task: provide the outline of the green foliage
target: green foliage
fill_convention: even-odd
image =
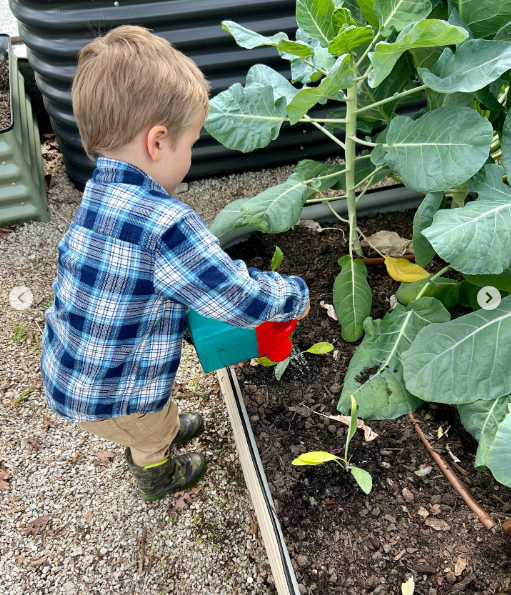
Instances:
[[[435,325],[421,330],[411,348],[403,355],[404,377],[407,389],[413,394],[425,400],[455,404],[471,402],[481,399],[492,400],[508,394],[511,383],[511,368],[508,364],[511,359],[511,342],[509,338],[511,331],[511,297],[505,297],[498,307],[492,310],[481,310],[466,315],[441,325]]]
[[[458,43],[466,39],[467,35],[465,31],[444,21],[438,20],[424,20],[409,25],[401,32],[394,43],[383,42],[377,45],[372,59],[373,71],[369,78],[371,87],[377,87],[391,72],[397,61],[405,51],[420,48],[435,47]]]
[[[422,232],[439,255],[461,272],[474,275],[483,274],[500,274],[511,265],[511,188],[502,181],[503,169],[498,165],[486,165],[470,182],[470,190],[478,193],[478,199],[461,208],[439,211],[435,214],[432,226]]]
[[[291,82],[270,67],[255,64],[248,72],[245,86],[237,84],[212,99],[206,130],[230,149],[246,152],[265,147],[280,134],[282,126],[309,126],[332,139],[332,148],[343,150],[345,165],[331,165],[305,158],[287,180],[272,188],[262,189],[258,196],[237,200],[219,213],[211,230],[219,237],[240,226],[249,225],[267,234],[288,231],[298,220],[307,201],[344,200],[348,211],[349,243],[333,291],[343,339],[354,342],[366,334],[349,365],[338,409],[349,410],[354,395],[362,418],[392,418],[415,410],[425,400],[459,404],[463,421],[480,442],[476,466],[489,468],[499,481],[510,485],[511,414],[505,406],[511,391],[509,332],[511,325],[511,249],[511,191],[507,178],[511,172],[511,124],[509,90],[511,79],[511,0],[296,0],[297,30],[293,40],[284,32],[264,36],[228,20],[222,24],[242,48],[269,46],[289,64]],[[395,171],[407,187],[426,195],[414,218],[413,245],[417,264],[424,268],[437,255],[449,265],[433,276],[401,285],[396,294],[401,303],[380,321],[370,318],[371,294],[358,237],[357,203],[365,197],[355,192],[362,183],[370,184]],[[504,298],[494,311],[480,309],[476,296],[483,286],[495,286]],[[395,114],[399,106],[425,96],[428,104],[412,119]],[[450,322],[447,309],[458,303],[475,311]],[[371,486],[363,471],[348,467],[363,489]],[[450,267],[465,275],[462,282],[441,278]],[[283,375],[293,356],[275,366],[277,378]],[[315,117],[317,106],[329,103],[328,117]],[[359,151],[374,146],[369,159]],[[383,124],[375,143],[369,137]]]
[[[439,278],[434,283],[430,283],[422,295],[426,297],[433,297],[439,300],[445,308],[449,309],[458,303],[459,299],[459,295],[458,282],[454,280],[445,278]],[[402,283],[396,293],[396,297],[400,303],[406,306],[412,301],[416,299],[418,295],[428,282],[429,278],[425,278],[409,283]]]
[[[276,246],[274,254],[272,258],[271,265],[271,270],[274,271],[281,265],[283,260],[283,255],[284,257],[282,250],[277,246]]]
[[[415,255],[415,259],[416,263],[423,267],[427,266],[431,261],[435,255],[435,250],[426,238],[422,234],[423,230],[431,226],[435,213],[445,205],[445,198],[443,192],[429,192],[426,196],[417,210],[414,217],[413,228],[413,247]]]
[[[471,39],[462,44],[454,53],[450,48],[446,48],[431,71],[419,67],[418,71],[423,81],[429,88],[439,92],[447,93],[458,92],[472,92],[483,88],[497,79],[502,74],[511,68],[511,45],[504,41],[499,42],[480,39]]]
[[[481,168],[487,159],[492,139],[492,127],[489,121],[470,108],[445,107],[427,113],[417,120],[402,116],[396,116],[390,124],[385,143],[382,146],[385,162],[399,174],[406,186],[419,192],[441,191],[460,184],[476,174]]]
[[[352,395],[356,398],[360,417],[364,419],[391,419],[414,411],[423,402],[408,390],[403,379],[402,356],[415,344],[414,340],[420,330],[432,323],[440,323],[448,321],[450,317],[447,311],[437,299],[427,297],[409,303],[407,307],[398,305],[381,320],[374,320],[368,317],[364,323],[365,337],[350,362],[344,381],[344,385],[338,407],[344,414],[349,408]]]
[[[364,332],[363,327],[364,320],[370,315],[372,300],[371,290],[367,281],[367,268],[360,259],[354,259],[349,256],[345,256],[338,260],[342,270],[336,278],[333,289],[333,302],[341,327],[341,335],[344,340],[354,342],[361,338]]]

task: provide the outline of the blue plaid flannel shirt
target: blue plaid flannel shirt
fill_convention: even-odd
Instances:
[[[139,169],[126,163],[99,157],[92,179],[87,183],[82,201],[68,230],[58,245],[58,270],[53,284],[54,304],[46,311],[41,364],[44,387],[48,403],[61,416],[77,421],[90,421],[140,412],[145,413],[161,410],[168,402],[180,359],[186,314],[190,308],[203,315],[240,327],[253,328],[265,321],[287,321],[302,313],[308,301],[308,289],[303,279],[248,269],[242,261],[234,261],[220,248],[219,241],[211,234],[198,214],[182,202],[169,196],[163,187]]]

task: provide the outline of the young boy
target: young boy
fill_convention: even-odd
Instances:
[[[207,116],[209,85],[194,63],[161,38],[140,27],[122,26],[92,41],[81,51],[72,91],[74,111],[85,150],[91,158],[97,158],[97,165],[72,223],[59,244],[58,271],[53,285],[54,303],[46,312],[41,368],[48,404],[60,415],[75,422],[89,432],[126,447],[125,458],[143,500],[150,501],[197,483],[208,467],[202,454],[192,453],[171,457],[170,445],[190,440],[203,431],[204,421],[198,413],[179,413],[170,392],[180,360],[185,319],[189,309],[236,326],[252,328],[267,320],[284,321],[308,315],[308,289],[302,279],[248,269],[242,261],[232,261],[195,211],[171,196],[190,168],[192,148]]]

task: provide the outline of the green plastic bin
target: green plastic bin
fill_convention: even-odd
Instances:
[[[30,221],[48,221],[45,180],[45,167],[41,152],[39,132],[37,123],[33,114],[30,99],[26,96],[24,79],[19,70],[17,58],[11,47],[10,36],[0,34],[0,60],[3,60],[7,51],[9,59],[9,72],[11,125],[0,131],[0,227]]]

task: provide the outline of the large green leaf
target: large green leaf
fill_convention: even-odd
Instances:
[[[438,210],[442,208],[445,203],[444,192],[433,192],[427,194],[416,212],[413,223],[413,247],[415,255],[415,259],[416,263],[423,267],[430,263],[435,255],[435,251],[427,239],[422,235],[422,231],[427,228],[432,224],[434,216]]]
[[[511,267],[498,274],[490,274],[474,275],[466,274],[464,276],[468,282],[479,287],[492,286],[501,291],[511,293]]]
[[[488,452],[486,461],[489,468],[497,481],[511,488],[511,406],[509,406],[509,412],[502,422],[498,426],[494,442],[490,447]]]
[[[511,113],[511,109],[507,114],[504,122],[502,134],[501,138],[502,156],[502,164],[509,179],[511,179]]]
[[[458,303],[459,299],[458,282],[454,280],[446,278],[437,278],[434,283],[428,286],[423,295],[426,297],[433,297],[437,299],[448,309],[452,307]],[[405,306],[409,303],[414,300],[430,278],[425,278],[409,283],[402,282],[396,294],[396,299]]]
[[[474,100],[474,93],[463,93],[459,92],[448,94],[437,92],[429,89],[425,91],[427,95],[428,110],[438,109],[441,107],[472,107]]]
[[[460,281],[458,286],[459,292],[459,304],[465,307],[470,308],[475,311],[482,309],[477,300],[477,296],[481,288],[470,283],[466,280]]]
[[[486,462],[488,451],[495,439],[498,427],[508,413],[508,406],[511,402],[511,394],[492,400],[478,400],[471,403],[458,405],[458,409],[461,420],[465,428],[479,443],[476,456],[475,465],[476,469],[484,469],[488,467]]]
[[[299,27],[312,38],[320,41],[323,46],[328,46],[329,42],[337,33],[333,22],[334,4],[332,0],[297,0],[296,5],[296,19]]]
[[[363,322],[370,315],[372,299],[371,290],[367,281],[367,269],[363,262],[358,259],[353,260],[350,256],[345,256],[339,259],[339,264],[342,268],[335,281],[333,291],[333,302],[341,328],[341,335],[344,340],[350,342],[357,341],[363,334]]]
[[[426,17],[432,11],[432,6],[430,0],[376,0],[373,7],[374,12],[376,15],[380,24],[380,33],[386,37],[390,35],[393,29],[399,32],[412,23],[418,22]]]
[[[470,28],[476,38],[490,38],[505,24],[511,19],[511,0],[453,0],[453,4],[457,9],[461,17]]]
[[[470,274],[500,274],[511,265],[511,188],[502,181],[503,169],[498,165],[487,165],[469,183],[470,190],[479,194],[478,199],[460,208],[439,211],[435,215],[432,226],[422,232],[442,259],[452,264],[460,272]]]
[[[295,95],[287,107],[287,114],[289,117],[292,125],[299,121],[315,104],[324,99],[335,98],[341,89],[352,85],[354,78],[351,56],[347,54],[338,58],[333,68],[317,87],[311,88],[304,88]]]
[[[503,41],[492,41],[480,39],[469,39],[459,47],[455,53],[449,48],[445,48],[441,56],[431,71],[420,67],[418,71],[424,83],[430,88],[436,91],[445,93],[462,92],[472,92],[483,88],[500,77],[505,72],[511,68],[511,43]]]
[[[389,75],[398,59],[405,51],[417,48],[435,47],[458,43],[466,39],[467,34],[462,28],[451,25],[445,21],[436,19],[429,19],[408,25],[399,35],[394,43],[381,42],[377,44],[374,53],[371,58],[373,69],[369,76],[369,83],[371,87],[376,87]]]
[[[246,225],[246,221],[244,216],[241,211],[241,206],[250,199],[245,198],[236,200],[229,204],[218,213],[211,228],[211,233],[220,238],[228,232],[232,230]]]
[[[333,39],[328,48],[328,51],[332,54],[339,55],[352,52],[356,48],[368,43],[373,39],[374,35],[372,27],[368,26],[361,27],[353,26],[349,26],[343,30]]]
[[[369,24],[373,27],[378,28],[379,24],[378,18],[375,12],[374,13],[374,8],[375,0],[358,0],[358,3],[365,18]]]
[[[493,129],[489,121],[470,108],[447,107],[428,112],[416,121],[403,116],[395,117],[390,124],[385,143],[381,145],[386,163],[394,170],[398,172],[407,187],[420,192],[442,191],[461,184],[478,172],[486,161],[492,140]]]
[[[511,342],[509,338],[511,331],[511,297],[505,297],[495,310],[480,310],[461,317],[442,325],[434,325],[420,331],[410,350],[403,356],[404,374],[407,389],[413,394],[425,400],[452,404],[472,402],[480,399],[491,400],[511,393]]]
[[[232,21],[227,20],[222,22],[222,28],[233,36],[238,45],[247,49],[252,49],[261,46],[277,46],[278,42],[283,39],[287,40],[288,38],[287,34],[281,32],[269,37],[261,35],[242,26]]]
[[[244,89],[241,84],[236,83],[227,90],[219,94],[210,101],[210,111],[205,126],[206,130],[217,140],[228,148],[238,150],[245,153],[250,152],[257,148],[264,148],[277,137],[286,114],[286,100],[283,96],[275,101],[273,88],[269,83],[266,87],[250,86]]]
[[[361,419],[386,419],[395,418],[415,410],[423,402],[408,391],[404,382],[401,360],[420,330],[431,323],[448,321],[450,317],[448,312],[437,299],[427,297],[411,302],[406,308],[399,304],[381,320],[366,319],[364,323],[365,337],[350,362],[344,381],[344,386],[338,406],[341,412],[346,413],[350,407],[352,394],[356,399]]]
[[[279,233],[289,230],[299,219],[307,194],[307,188],[301,175],[295,173],[290,176],[286,182],[273,187],[269,188],[241,205],[241,212],[247,223],[256,229],[265,233]]]
[[[319,80],[323,75],[322,71],[328,72],[335,63],[336,59],[332,54],[330,54],[327,47],[323,47],[319,41],[312,38],[299,28],[296,32],[296,40],[309,46],[312,50],[312,56],[303,61],[294,55],[279,51],[280,56],[284,59],[289,60],[291,64],[292,81],[304,84]]]
[[[365,494],[370,494],[372,487],[372,478],[370,474],[365,470],[354,466],[350,466],[349,469],[356,481],[359,486]]]
[[[256,64],[249,69],[246,79],[246,87],[256,87],[263,88],[271,85],[273,89],[275,99],[282,97],[286,98],[288,104],[299,91],[299,89],[295,88],[286,78],[276,71],[266,65],[260,64]]]

